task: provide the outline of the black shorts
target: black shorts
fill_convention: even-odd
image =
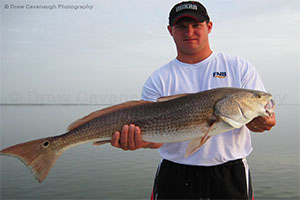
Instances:
[[[162,161],[159,167],[155,178],[152,199],[229,199],[252,199],[252,190],[250,172],[246,163],[241,159],[232,161],[220,165],[205,167],[207,166],[194,166],[179,164],[166,160]]]

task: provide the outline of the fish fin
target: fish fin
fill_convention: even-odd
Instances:
[[[106,108],[93,112],[86,116],[82,118],[77,120],[69,125],[67,129],[69,131],[71,131],[88,122],[96,118],[109,113],[128,107],[141,105],[149,103],[153,103],[155,102],[148,101],[144,101],[140,100],[142,101],[131,101],[120,104]]]
[[[202,137],[194,139],[189,143],[186,150],[185,157],[187,157],[191,155],[201,148],[211,137],[212,136],[208,134],[210,133],[216,128],[220,121],[218,120],[213,119],[213,123],[212,121],[211,124],[209,128]]]
[[[224,119],[217,119],[213,118],[211,120],[209,128],[202,137],[192,140],[188,145],[186,150],[185,157],[187,157],[191,155],[201,148],[211,137],[220,133],[228,131],[233,129],[235,128],[228,123],[224,121],[222,120]]]
[[[202,147],[208,140],[212,136],[207,136],[208,134],[208,132],[206,132],[205,136],[198,138],[192,140],[188,145],[186,151],[185,157],[188,157],[194,153]]]
[[[223,121],[235,128],[241,128],[244,124],[243,122],[243,124],[229,118],[230,117],[223,116],[219,116]]]
[[[15,157],[21,160],[25,165],[29,169],[30,169],[35,178],[41,183],[45,179],[49,172],[52,167],[58,158],[59,158],[63,151],[54,151],[51,147],[51,137],[45,138],[31,141],[11,146],[0,151],[0,155],[3,155]]]
[[[185,94],[180,94],[168,96],[164,96],[157,99],[157,102],[163,102],[179,98],[185,96],[189,95],[189,93],[183,93]]]
[[[105,140],[103,141],[97,141],[93,143],[94,146],[98,146],[111,142],[111,140]]]
[[[186,150],[185,157],[188,157],[192,155],[193,154],[202,147],[211,136],[209,136],[205,138],[204,137],[195,139],[191,141],[188,145],[188,146]]]

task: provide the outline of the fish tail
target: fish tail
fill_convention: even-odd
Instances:
[[[54,136],[46,138],[35,140],[11,146],[0,151],[0,155],[12,156],[18,158],[24,163],[26,167],[30,169],[35,178],[41,183],[45,179],[53,165],[62,153],[64,149],[59,149],[54,143]]]

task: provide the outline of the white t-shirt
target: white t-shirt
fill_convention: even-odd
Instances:
[[[254,66],[243,59],[237,57],[226,55],[222,53],[212,53],[207,59],[195,64],[187,64],[175,59],[153,72],[151,76],[147,80],[144,85],[142,95],[142,100],[156,101],[159,97],[185,93],[193,93],[219,87],[232,87],[253,89],[265,91],[264,86],[260,77]],[[166,143],[158,150],[163,158],[178,163],[191,165],[208,166],[216,165],[248,156],[252,150],[251,139],[249,131],[244,125],[244,127],[216,135],[208,140],[197,152],[190,156],[185,158],[185,152],[188,142]]]

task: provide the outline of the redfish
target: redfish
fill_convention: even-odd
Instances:
[[[210,137],[233,129],[242,127],[256,117],[261,116],[270,116],[274,111],[274,104],[271,94],[265,92],[253,90],[234,88],[219,88],[191,94],[183,94],[159,98],[157,102],[143,101],[130,101],[94,112],[72,123],[68,128],[68,132],[61,135],[39,139],[19,144],[3,149],[0,154],[15,157],[19,159],[28,167],[39,182],[43,181],[56,161],[63,152],[70,148],[84,143],[91,142],[95,144],[102,144],[110,142],[112,135],[115,131],[120,131],[125,124],[134,124],[140,127],[144,141],[166,143],[185,141],[190,141],[186,151],[186,156],[189,156],[198,150]]]

